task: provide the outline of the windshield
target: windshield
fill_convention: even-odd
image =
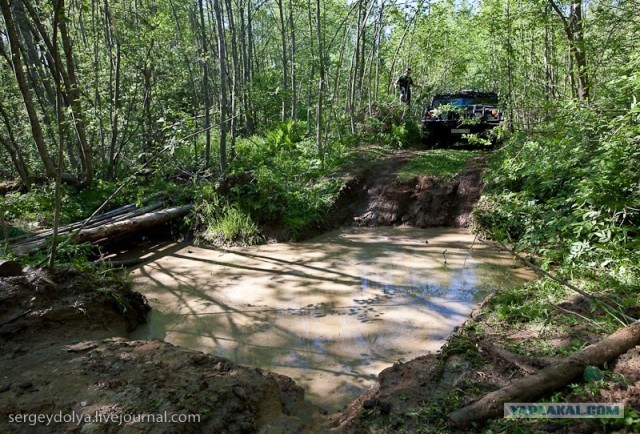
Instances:
[[[432,106],[436,108],[442,105],[448,104],[453,105],[459,107],[465,107],[470,105],[479,104],[497,104],[497,97],[481,96],[483,97],[477,96],[474,97],[470,96],[466,97],[446,96],[442,96],[434,98]]]

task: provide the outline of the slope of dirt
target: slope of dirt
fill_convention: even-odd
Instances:
[[[364,170],[350,178],[337,201],[329,223],[333,226],[353,225],[358,226],[390,226],[403,224],[422,228],[431,227],[466,227],[470,225],[471,212],[484,187],[482,177],[484,156],[472,159],[463,172],[451,180],[435,176],[420,176],[400,181],[396,174],[414,153],[404,151],[399,153],[384,161]]]
[[[520,356],[509,353],[496,353],[490,349],[505,346],[498,335],[485,334],[481,340],[463,333],[453,334],[439,353],[416,358],[406,363],[397,363],[381,372],[374,387],[348,405],[340,412],[331,416],[331,423],[336,431],[352,434],[371,433],[465,433],[498,432],[594,434],[612,432],[623,434],[639,432],[640,422],[639,418],[609,419],[609,425],[605,426],[602,419],[535,419],[524,421],[509,421],[500,418],[487,422],[489,426],[476,425],[468,429],[460,429],[451,425],[448,419],[448,412],[467,406],[488,393],[509,385],[515,380],[561,359],[557,357]],[[637,412],[640,408],[640,345],[620,357],[609,366],[611,371],[596,385],[578,383],[558,391],[562,396],[559,402],[549,397],[543,398],[540,402],[557,402],[581,403],[586,402],[623,403],[626,409]],[[557,332],[558,337],[567,338],[566,332]]]
[[[67,431],[111,433],[120,432],[174,433],[179,432],[305,432],[322,417],[320,410],[305,403],[303,390],[287,377],[254,368],[237,365],[225,359],[187,350],[159,341],[131,341],[115,336],[124,336],[144,320],[149,308],[142,294],[126,290],[117,282],[68,271],[52,274],[31,270],[24,275],[0,279],[0,433],[45,433]],[[171,423],[157,423],[160,417],[186,418],[193,414],[200,420]],[[49,423],[44,419],[38,422],[33,419],[37,414],[66,420]],[[143,414],[148,420],[132,421],[131,417]],[[98,421],[88,419],[97,415],[104,419]],[[27,422],[17,423],[21,417]]]

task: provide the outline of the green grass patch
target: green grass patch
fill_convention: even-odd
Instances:
[[[263,241],[258,228],[250,216],[234,206],[225,206],[219,216],[212,220],[207,230],[206,235],[209,240],[218,240],[224,245],[235,244],[252,245],[259,244]]]
[[[437,149],[423,152],[410,159],[407,163],[398,173],[398,180],[410,179],[419,175],[438,176],[448,179],[452,179],[462,171],[469,160],[474,157],[481,155],[482,151],[475,151],[448,149]]]

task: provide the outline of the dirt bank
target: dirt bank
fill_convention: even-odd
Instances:
[[[398,153],[383,161],[349,176],[328,221],[330,227],[348,226],[393,226],[403,224],[420,228],[435,227],[468,227],[471,222],[471,213],[484,187],[482,179],[484,156],[476,157],[469,161],[465,170],[450,180],[435,176],[418,176],[407,179],[398,179],[397,172],[416,153],[409,151]]]
[[[119,280],[98,278],[72,271],[61,271],[54,274],[29,270],[23,276],[0,278],[0,433],[45,433],[65,431],[94,433],[133,432],[173,433],[178,432],[303,432],[310,429],[321,415],[319,410],[304,403],[303,390],[286,377],[249,367],[235,365],[225,359],[183,349],[158,341],[131,341],[121,338],[143,321],[149,308],[142,295],[127,290]],[[120,425],[120,419],[139,414],[162,415],[166,413],[181,418],[197,415],[199,422],[158,423],[151,420]],[[82,418],[82,422],[70,421],[48,425],[44,420],[36,424],[15,422],[18,418],[37,414]],[[83,418],[97,415],[113,418],[105,424]]]

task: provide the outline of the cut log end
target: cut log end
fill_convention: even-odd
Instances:
[[[10,260],[0,260],[0,277],[7,277],[18,276],[22,275],[22,267],[20,263],[16,261]]]

